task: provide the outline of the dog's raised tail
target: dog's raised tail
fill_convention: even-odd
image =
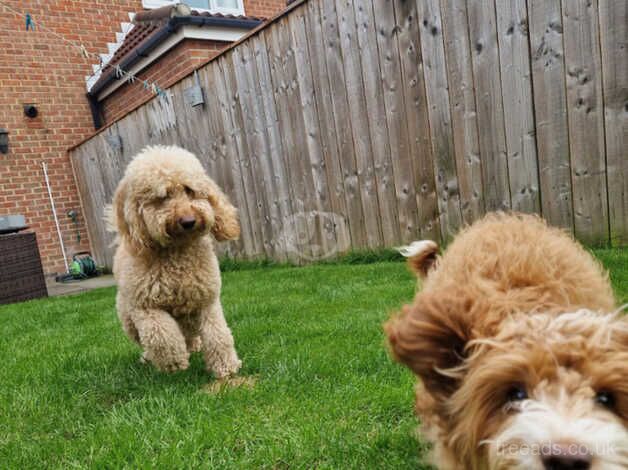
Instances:
[[[439,249],[438,244],[430,240],[422,240],[420,241],[414,241],[409,245],[398,248],[400,254],[407,258],[407,262],[410,269],[420,278],[425,278],[430,270],[434,267],[437,260],[437,254]]]

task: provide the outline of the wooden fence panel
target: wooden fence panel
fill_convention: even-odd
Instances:
[[[146,145],[179,144],[194,152],[239,209],[242,231],[240,241],[219,245],[219,255],[241,258],[269,258],[299,262],[322,258],[340,250],[397,246],[424,237],[446,243],[463,224],[472,222],[491,210],[509,209],[542,214],[551,224],[567,229],[589,245],[628,245],[628,3],[607,0],[302,0],[268,25],[167,90],[167,96],[155,98],[70,152],[96,260],[111,266],[113,236],[106,229],[103,213],[130,159]],[[198,81],[205,90],[205,105],[191,108],[183,92]]]
[[[338,137],[335,125],[330,81],[328,73],[325,49],[325,39],[323,31],[321,13],[318,2],[308,2],[305,18],[307,30],[307,42],[312,72],[312,79],[315,86],[314,91],[323,157],[323,163],[326,173],[330,206],[332,213],[338,215],[337,219],[338,225],[333,226],[337,243],[347,237],[350,246],[351,229],[349,225],[350,220],[345,191],[345,186],[338,146]]]
[[[377,186],[377,193],[381,223],[383,246],[391,246],[400,239],[400,232],[391,155],[391,150],[388,135],[388,125],[386,117],[383,91],[380,82],[381,72],[375,27],[375,21],[374,12],[370,3],[353,0],[356,19],[357,35],[361,61],[361,76],[363,77],[367,111],[366,115],[368,119],[372,145],[374,170],[374,181]]]
[[[74,152],[73,166],[77,181],[78,190],[80,191],[83,205],[83,212],[86,218],[92,253],[96,260],[100,263],[110,267],[113,265],[113,251],[111,247],[115,237],[108,231],[104,215],[105,206],[110,203],[113,193],[105,188],[104,176],[99,164],[100,156],[98,150],[103,144],[102,139],[98,136]]]
[[[562,17],[560,0],[528,0],[532,77],[534,92],[534,103],[536,127],[536,136],[542,210],[543,216],[552,224],[573,231],[573,214],[571,180],[571,169],[569,151],[569,139],[567,115]]]
[[[207,121],[208,127],[207,146],[209,150],[210,165],[215,173],[210,173],[230,198],[231,202],[238,207],[241,230],[241,235],[239,240],[230,244],[229,255],[235,257],[241,254],[253,252],[251,223],[245,194],[243,190],[235,148],[229,135],[226,131],[226,124],[228,120],[228,115],[226,98],[219,67],[201,69],[199,73],[200,79],[205,91],[205,104],[202,109],[204,115],[198,118]],[[216,90],[211,94],[209,90]]]
[[[336,245],[336,239],[335,228],[321,215],[331,209],[328,186],[325,170],[317,111],[314,85],[307,42],[307,31],[303,12],[299,11],[289,17],[289,23],[292,37],[299,94],[305,137],[308,158],[303,158],[304,174],[307,179],[308,191],[311,196],[309,203],[309,209],[313,220],[308,220],[317,238],[311,244],[314,258],[320,253],[326,253]]]
[[[457,233],[462,224],[462,216],[460,206],[459,186],[456,171],[455,153],[454,148],[448,88],[447,71],[443,39],[443,30],[438,0],[419,0],[418,5],[418,13],[417,18],[421,20],[421,31],[420,43],[423,58],[429,120],[438,207],[440,218],[441,237],[445,240],[449,240]]]
[[[241,91],[238,87],[234,62],[235,58],[233,54],[220,59],[220,63],[226,91],[229,98],[231,133],[234,140],[239,162],[240,173],[242,178],[243,188],[249,209],[249,215],[252,219],[251,223],[257,248],[259,254],[270,257],[274,256],[272,232],[269,227],[267,211],[260,179],[261,173],[256,172],[258,155],[255,148],[251,145],[245,125],[246,113],[242,111],[242,96]]]
[[[261,111],[257,104],[257,91],[255,87],[255,79],[252,75],[249,44],[243,44],[243,47],[234,50],[227,68],[233,72],[232,93],[237,97],[236,101],[238,105],[235,110],[235,118],[245,144],[248,158],[242,162],[247,171],[244,172],[246,189],[255,200],[251,202],[257,207],[257,212],[261,226],[261,234],[266,255],[275,258],[281,256],[275,244],[276,240],[276,234],[273,228],[280,226],[274,203],[273,186],[263,163],[268,159],[267,141],[264,127],[261,123]]]
[[[473,48],[472,60],[473,66],[479,129],[479,139],[482,158],[483,184],[485,196],[485,207],[487,211],[511,209],[511,201],[507,153],[505,137],[504,118],[496,25],[495,8],[494,2],[490,0],[470,0],[467,2],[470,40]]]
[[[229,164],[234,184],[235,192],[239,198],[240,215],[246,214],[246,222],[242,222],[242,237],[244,245],[248,247],[249,256],[257,257],[262,254],[261,242],[259,236],[259,226],[255,225],[258,217],[256,203],[251,197],[251,191],[246,182],[245,172],[241,163],[243,156],[241,146],[237,144],[238,138],[233,124],[232,111],[232,102],[233,98],[225,82],[224,67],[220,59],[213,68],[215,89],[219,103],[222,128],[226,138],[226,146],[229,150]]]
[[[279,232],[277,243],[280,254],[278,260],[283,261],[284,257],[293,260],[288,244],[285,228],[290,216],[293,213],[289,181],[287,175],[286,166],[280,133],[276,124],[278,120],[270,72],[270,60],[263,34],[253,39],[252,43],[255,56],[255,64],[257,68],[257,92],[261,101],[260,105],[263,116],[264,126],[268,141],[267,168],[275,196],[275,203],[278,219],[276,228]]]
[[[531,213],[540,212],[539,186],[533,105],[529,50],[529,31],[527,6],[525,0],[496,1],[496,9],[502,94],[503,99],[506,142],[508,157],[508,168],[511,196],[511,208],[516,211]]]
[[[465,223],[469,223],[478,218],[484,213],[484,200],[476,107],[471,58],[471,50],[468,32],[468,19],[466,3],[458,0],[441,0],[441,10],[447,69],[454,145],[462,218]]]
[[[393,163],[394,167],[397,193],[401,199],[398,204],[401,219],[401,204],[405,202],[407,212],[404,216],[402,228],[402,242],[414,241],[418,236],[422,238],[438,239],[441,237],[430,138],[426,96],[418,26],[416,5],[413,1],[399,2],[376,0],[374,2],[380,49],[386,105],[391,142]]]
[[[608,243],[609,236],[605,154],[605,147],[601,65],[597,4],[597,0],[562,0],[567,94],[567,104],[569,128],[575,235],[589,245],[603,245]]]
[[[367,247],[374,248],[381,246],[381,230],[379,212],[379,207],[373,163],[372,149],[361,68],[360,55],[356,53],[359,48],[352,0],[335,0],[341,51],[344,67],[345,87],[347,95],[349,118],[348,125],[350,125],[353,137],[358,179],[365,223]]]
[[[626,78],[628,74],[628,1],[599,0],[604,102],[608,183],[608,193],[611,243],[618,245],[628,245],[628,82]]]
[[[351,132],[347,93],[345,86],[344,69],[340,47],[340,41],[335,1],[330,0],[319,2],[325,47],[325,54],[332,106],[333,121],[336,132],[339,161],[344,183],[351,242],[353,246],[366,246],[366,231],[360,191],[354,144]]]

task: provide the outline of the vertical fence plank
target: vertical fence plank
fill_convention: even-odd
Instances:
[[[92,140],[75,150],[72,155],[74,169],[76,176],[77,185],[82,197],[84,215],[88,221],[87,226],[93,256],[98,263],[111,267],[113,263],[113,253],[109,247],[113,239],[112,235],[108,233],[103,217],[103,202],[108,200],[103,184],[103,180],[99,171],[96,152],[100,142],[96,138]]]
[[[573,232],[573,220],[570,159],[569,154],[569,137],[567,117],[562,18],[560,0],[528,0],[532,76],[540,184],[542,206],[541,211],[544,217],[552,224]]]
[[[309,163],[309,150],[307,146],[305,124],[303,120],[299,81],[295,59],[295,54],[288,22],[284,20],[277,23],[277,27],[266,35],[267,44],[273,51],[271,62],[271,75],[280,120],[283,124],[282,133],[284,140],[284,151],[289,164],[289,173],[293,188],[293,208],[295,212],[291,220],[292,244],[303,249],[306,256],[315,256],[316,247],[322,246],[322,235],[315,223],[315,216],[312,212],[315,208],[311,169]]]
[[[348,111],[348,105],[347,92],[345,87],[344,70],[340,48],[340,41],[338,29],[338,22],[335,1],[330,0],[319,3],[322,16],[323,35],[325,42],[325,54],[329,84],[330,85],[334,124],[336,132],[338,151],[344,183],[348,217],[350,221],[351,241],[354,246],[366,246],[366,232],[358,179],[358,173],[355,156],[355,152],[350,124],[351,117]]]
[[[246,252],[244,241],[246,237],[249,222],[246,203],[239,200],[244,196],[237,192],[231,167],[231,160],[228,155],[233,149],[225,133],[222,115],[221,104],[216,94],[209,90],[217,90],[216,77],[213,68],[205,68],[198,72],[199,82],[204,91],[205,104],[193,112],[188,112],[189,120],[204,121],[198,124],[207,129],[205,136],[200,135],[196,137],[199,142],[199,147],[205,147],[205,150],[199,149],[200,155],[205,155],[204,160],[208,166],[209,174],[219,185],[233,204],[237,207],[241,228],[241,234],[238,240],[227,243],[218,244],[223,253],[231,258],[240,256]],[[200,128],[199,133],[204,131]]]
[[[289,17],[289,22],[295,54],[295,62],[301,106],[302,117],[305,129],[305,140],[308,151],[309,160],[304,160],[304,167],[311,199],[310,207],[316,211],[312,224],[317,235],[317,245],[313,246],[313,257],[323,256],[331,251],[336,245],[336,238],[335,231],[330,219],[321,215],[331,209],[321,141],[321,133],[318,120],[314,86],[307,42],[307,32],[303,13],[305,9],[301,9]]]
[[[167,90],[164,97],[155,97],[148,102],[138,111],[145,114],[148,125],[148,131],[151,135],[153,144],[173,145],[178,143],[177,126],[177,117],[175,113],[172,101],[171,90]]]
[[[238,173],[233,172],[238,163],[235,154],[235,149],[225,127],[226,121],[226,103],[224,95],[220,97],[217,92],[222,88],[221,78],[218,74],[217,66],[212,68],[202,69],[199,73],[201,84],[205,86],[205,93],[204,118],[208,124],[208,145],[212,171],[221,183],[221,187],[229,197],[231,202],[238,208],[238,213],[241,229],[241,234],[238,240],[229,243],[228,255],[234,257],[240,257],[248,252],[252,243],[250,221],[245,195],[241,191],[241,179]],[[209,90],[217,90],[210,94]]]
[[[123,160],[123,147],[126,141],[126,132],[130,126],[126,123],[116,123],[103,131],[99,136],[101,144],[98,148],[98,163],[103,176],[104,189],[108,198],[108,202],[110,202],[119,182],[123,175],[125,164],[119,165]]]
[[[510,209],[511,204],[504,122],[504,118],[496,27],[495,6],[493,0],[467,0],[470,40],[473,50],[472,58],[479,129],[479,134],[486,210]]]
[[[348,102],[348,108],[355,152],[358,178],[367,237],[367,247],[374,248],[381,246],[381,230],[379,214],[379,207],[373,162],[372,148],[367,115],[366,102],[362,77],[360,55],[355,53],[359,48],[352,0],[335,0],[338,20],[338,27]]]
[[[373,3],[384,95],[384,102],[388,128],[402,242],[407,243],[420,237],[439,240],[440,236],[438,224],[433,172],[429,148],[429,132],[425,107],[425,97],[416,24],[416,7],[407,2],[396,12],[393,2],[386,0],[374,0]]]
[[[121,155],[126,161],[123,166],[119,170],[121,176],[124,171],[126,164],[135,155],[148,145],[151,145],[146,140],[146,136],[148,132],[148,126],[144,107],[130,113],[128,120],[118,121],[122,147]],[[127,124],[132,121],[132,125]]]
[[[401,77],[401,66],[396,36],[396,26],[392,2],[383,0],[373,0],[373,9],[377,39],[383,93],[392,163],[392,170],[397,201],[397,210],[401,240],[406,244],[418,238],[420,231],[417,221],[418,212],[417,205],[417,186],[412,161],[413,157],[411,148],[405,109],[402,95],[403,83]]]
[[[398,41],[393,46],[398,48],[401,65],[401,89],[397,92],[405,106],[405,114],[409,136],[409,145],[411,161],[411,169],[414,173],[415,188],[413,192],[416,196],[418,211],[418,231],[424,239],[439,240],[441,236],[435,180],[433,160],[429,130],[429,124],[423,62],[420,43],[416,3],[409,1],[394,4],[393,34],[396,32]],[[393,52],[397,61],[397,49]]]
[[[229,151],[229,166],[233,179],[235,192],[238,196],[238,207],[240,211],[242,229],[241,233],[242,241],[250,257],[259,257],[262,253],[261,244],[259,238],[259,233],[255,227],[256,219],[255,215],[256,207],[251,207],[250,193],[244,180],[240,162],[239,148],[236,144],[236,134],[231,113],[232,105],[232,100],[226,83],[222,64],[219,59],[213,68],[216,94],[220,111],[221,125],[224,130],[225,144]]]
[[[440,219],[441,235],[444,241],[452,239],[462,225],[458,179],[457,179],[448,87],[447,72],[443,39],[443,29],[438,0],[420,0],[418,4],[418,19],[421,23],[420,34],[420,44],[424,65],[424,71],[432,148],[437,198]]]
[[[562,0],[567,91],[567,103],[569,127],[575,231],[577,237],[591,245],[603,245],[609,242],[605,154],[601,64],[596,0]]]
[[[308,2],[306,19],[307,35],[307,43],[312,71],[312,76],[315,87],[315,96],[317,113],[323,157],[323,162],[327,177],[328,191],[333,218],[338,223],[334,227],[336,238],[337,247],[344,248],[351,245],[348,211],[345,192],[343,175],[337,141],[337,137],[329,77],[328,76],[325,49],[325,39],[323,34],[321,14],[318,2]]]
[[[356,19],[359,55],[361,59],[361,74],[363,78],[370,133],[373,150],[374,168],[374,181],[377,186],[377,191],[382,232],[384,246],[392,246],[400,241],[400,232],[396,201],[394,176],[392,168],[390,143],[388,137],[388,128],[385,109],[383,91],[381,85],[381,73],[372,4],[368,1],[353,0]]]
[[[239,164],[243,185],[249,208],[249,214],[252,218],[252,226],[260,256],[272,256],[273,252],[272,241],[272,233],[269,229],[263,193],[260,187],[258,167],[258,157],[257,150],[248,138],[246,122],[249,118],[249,113],[243,110],[243,100],[248,90],[239,90],[236,75],[236,66],[237,56],[232,54],[219,61],[230,103],[231,129],[238,155]]]
[[[608,195],[611,243],[616,246],[628,245],[628,1],[599,0],[599,6],[603,77],[604,103],[608,181]]]
[[[276,228],[279,232],[278,243],[282,252],[281,258],[285,258],[295,261],[297,256],[288,244],[289,228],[288,224],[294,212],[292,206],[292,198],[288,175],[288,166],[285,157],[273,89],[272,80],[270,73],[270,60],[263,31],[259,36],[253,38],[252,42],[257,70],[259,96],[262,100],[264,125],[268,136],[268,165],[272,183],[275,187],[276,195],[276,204],[280,219]]]
[[[496,10],[502,94],[503,99],[506,141],[512,209],[520,212],[535,213],[540,212],[539,186],[533,105],[530,63],[528,12],[525,0],[495,1]]]
[[[470,223],[480,217],[484,212],[484,205],[477,119],[471,58],[471,50],[469,42],[468,23],[466,3],[458,0],[441,0],[441,13],[447,69],[447,74],[455,155],[462,217],[465,223]]]
[[[260,209],[262,232],[265,242],[265,250],[278,259],[284,259],[284,250],[279,241],[281,226],[281,218],[278,211],[277,198],[273,181],[272,171],[269,167],[269,145],[263,118],[262,106],[258,87],[259,83],[257,72],[249,43],[245,43],[240,47],[234,50],[232,56],[243,127],[242,131],[248,145],[249,153],[247,157],[250,166],[252,187],[250,188],[254,193],[256,201]]]
[[[400,56],[396,36],[396,26],[392,2],[384,0],[373,0],[373,7],[383,91],[384,105],[391,151],[392,166],[397,204],[401,241],[407,243],[412,241],[420,236],[417,202],[418,196],[412,159],[413,159],[406,114],[402,94],[403,86]]]

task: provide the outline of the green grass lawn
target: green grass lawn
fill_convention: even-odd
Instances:
[[[412,298],[415,282],[401,262],[381,262],[370,264],[317,265],[304,268],[269,268],[225,272],[223,302],[244,366],[241,374],[258,378],[255,387],[225,389],[217,394],[205,390],[211,378],[204,372],[201,357],[194,357],[190,369],[170,376],[138,362],[139,349],[122,334],[114,309],[114,289],[104,289],[77,296],[0,307],[0,468],[278,468],[422,468],[426,448],[416,440],[411,373],[389,361],[380,327],[391,309]],[[596,253],[610,269],[619,298],[628,302],[628,250],[603,250]]]

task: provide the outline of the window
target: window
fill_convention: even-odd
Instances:
[[[244,15],[244,9],[243,0],[183,0],[179,1],[175,0],[142,0],[143,8],[158,8],[167,5],[172,5],[178,3],[183,3],[196,10],[207,11],[214,13],[240,15]]]

